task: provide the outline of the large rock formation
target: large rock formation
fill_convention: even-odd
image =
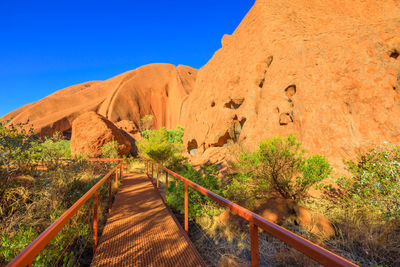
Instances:
[[[111,121],[93,111],[92,112],[88,112],[81,115],[74,120],[72,124],[71,151],[72,154],[85,154],[89,153],[91,157],[100,157],[102,154],[102,149],[103,145],[109,142],[114,141],[118,142],[118,152],[120,156],[128,155],[131,149],[131,142]]]
[[[225,146],[232,142],[239,142],[252,149],[261,139],[278,135],[295,134],[311,152],[326,155],[335,167],[341,167],[342,158],[350,158],[372,145],[386,141],[400,143],[400,34],[400,2],[392,0],[338,1],[310,0],[258,0],[232,35],[225,35],[222,39],[222,47],[198,73],[195,88],[183,105],[183,118],[185,130],[184,141],[190,154],[201,154],[211,147]]]
[[[124,120],[132,121],[137,128],[140,124],[140,118],[149,114],[154,115],[154,127],[165,126],[169,128],[177,126],[180,118],[181,105],[194,86],[197,70],[190,67],[181,65],[177,67],[170,64],[150,64],[114,77],[105,81],[94,81],[72,86],[58,91],[39,101],[24,106],[4,116],[1,120],[11,120],[10,123],[24,123],[28,121],[34,127],[35,131],[44,136],[52,135],[56,131],[62,132],[66,135],[70,135],[72,121],[81,114],[90,111],[95,111],[113,122]]]

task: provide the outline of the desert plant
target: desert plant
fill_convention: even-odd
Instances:
[[[101,150],[103,159],[104,158],[120,158],[118,150],[118,145],[119,145],[117,141],[113,140],[113,141],[108,142],[103,145]]]
[[[250,195],[254,198],[261,197],[265,197],[269,192],[274,191],[278,193],[283,197],[289,199],[297,200],[306,194],[307,190],[321,181],[329,175],[332,169],[330,165],[323,156],[317,155],[313,155],[309,157],[305,156],[306,151],[301,148],[301,143],[296,140],[295,136],[290,135],[285,138],[280,137],[280,136],[265,140],[260,143],[257,152],[249,153],[244,152],[239,158],[237,165],[239,172],[227,190],[241,190],[247,187]]]
[[[4,265],[15,256],[41,232],[45,229],[99,180],[106,170],[106,166],[99,166],[99,164],[89,164],[85,159],[76,158],[65,161],[59,160],[69,155],[68,141],[62,140],[61,135],[57,134],[53,137],[42,140],[33,134],[33,130],[24,131],[25,125],[7,126],[0,122],[0,151],[1,155],[0,162],[0,224],[0,266]],[[92,208],[88,202],[72,220],[56,237],[34,261],[34,265],[43,266],[52,266],[57,265],[76,266],[82,259],[81,255],[91,250],[89,225],[87,220]],[[107,196],[106,187],[101,187],[99,196],[103,201]],[[47,162],[58,162],[52,165]],[[107,205],[99,204],[102,208]],[[39,165],[39,161],[45,163]],[[99,213],[101,219],[103,213]]]
[[[140,131],[143,132],[151,129],[153,125],[154,117],[153,115],[147,115],[141,118],[140,127]]]
[[[176,170],[180,168],[185,158],[182,155],[183,150],[184,148],[182,142],[181,142],[183,134],[183,128],[168,130],[163,126],[160,130],[150,130],[146,132],[143,139],[137,142],[139,153],[142,157],[150,158],[162,165]]]
[[[221,183],[221,179],[217,176],[218,174],[218,166],[210,164],[201,167],[200,171],[195,170],[190,164],[184,166],[184,170],[180,172],[180,175],[198,184],[219,195],[223,196],[223,192]],[[179,211],[180,213],[184,214],[184,196],[185,188],[183,182],[179,180],[174,180],[169,183],[167,190],[168,194],[166,198],[168,204]],[[203,206],[214,202],[209,198],[203,195],[190,187],[188,188],[189,204],[189,217],[194,218],[200,216],[204,214],[204,210]]]
[[[353,175],[349,177],[342,177],[338,180],[338,184],[348,192],[348,200],[353,201],[360,201],[371,208],[373,211],[382,213],[387,219],[400,218],[400,146],[385,144],[385,145],[374,148],[359,157],[358,162],[350,160],[346,162],[347,170]]]

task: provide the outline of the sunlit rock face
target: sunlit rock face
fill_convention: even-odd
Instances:
[[[185,129],[184,141],[189,153],[197,155],[212,147],[223,147],[231,143],[241,143],[253,150],[261,139],[278,135],[295,134],[311,152],[326,155],[334,167],[342,167],[342,158],[350,158],[372,145],[386,141],[394,143],[400,142],[400,30],[400,2],[391,0],[341,1],[307,0],[258,0],[232,35],[225,35],[222,39],[222,47],[198,73],[194,89],[183,105],[182,119]]]
[[[140,125],[140,119],[146,115],[150,114],[154,116],[154,127],[158,128],[162,126],[170,127],[176,127],[179,123],[182,103],[191,91],[195,82],[197,70],[183,65],[176,66],[169,64],[149,64],[104,81],[94,81],[76,85],[60,90],[39,101],[24,106],[4,116],[1,120],[11,120],[10,123],[25,123],[29,120],[29,125],[32,125],[36,132],[44,136],[50,136],[56,131],[64,133],[67,137],[71,135],[71,126],[74,119],[85,112],[94,111],[115,123],[126,120],[132,122],[136,128]]]

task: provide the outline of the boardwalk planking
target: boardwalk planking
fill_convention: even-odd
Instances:
[[[91,266],[95,267],[106,266],[206,266],[201,257],[182,229],[177,223],[150,181],[145,175],[139,174],[130,174],[123,177],[119,191],[116,196],[113,204],[111,213],[108,219],[92,262]]]

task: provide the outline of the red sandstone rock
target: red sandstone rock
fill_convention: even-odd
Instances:
[[[112,122],[100,115],[94,112],[88,112],[81,115],[73,121],[72,126],[71,149],[71,154],[88,154],[92,157],[100,157],[101,155],[103,145],[114,140],[118,142],[118,151],[120,156],[128,155],[131,148],[131,143]]]
[[[137,127],[134,123],[134,122],[127,120],[123,120],[116,123],[115,124],[116,127],[120,129],[121,133],[130,141],[131,145],[130,153],[134,156],[137,156],[138,152],[138,149],[136,145],[136,140],[141,140],[137,138],[139,137],[137,136],[141,136]]]
[[[208,149],[225,146],[232,142],[238,142],[253,150],[262,139],[280,135],[295,134],[311,152],[325,155],[337,169],[343,167],[342,158],[352,158],[369,147],[386,141],[394,143],[400,143],[400,34],[400,2],[391,0],[386,1],[370,0],[363,1],[283,0],[258,0],[232,35],[225,35],[222,39],[222,47],[198,73],[195,87],[183,106],[182,118],[185,130],[184,141],[189,151],[201,155]]]
[[[125,120],[121,120],[123,121],[116,122],[115,125],[118,128],[126,132],[126,133],[134,135],[134,134],[138,133],[138,129],[136,125],[135,125],[133,121]]]
[[[195,81],[197,70],[190,67],[181,65],[177,67],[170,64],[150,64],[122,74],[105,81],[94,81],[72,86],[58,91],[39,101],[24,106],[2,117],[1,121],[10,120],[10,123],[24,123],[28,121],[32,124],[36,132],[44,136],[52,135],[56,131],[69,134],[73,120],[81,114],[90,111],[95,111],[113,122],[128,120],[133,122],[135,126],[140,125],[140,118],[150,114],[154,116],[156,127],[166,126],[168,128],[176,127],[179,122],[182,103],[191,91]]]
[[[286,221],[293,213],[295,204],[292,200],[288,200],[281,198],[270,198],[265,200],[256,208],[255,212],[264,218],[273,223],[281,225],[286,222]]]
[[[321,238],[325,239],[333,237],[335,233],[334,229],[332,225],[327,218],[319,214],[300,206],[296,206],[294,209],[296,213],[296,216],[298,224],[308,231],[316,235]]]

